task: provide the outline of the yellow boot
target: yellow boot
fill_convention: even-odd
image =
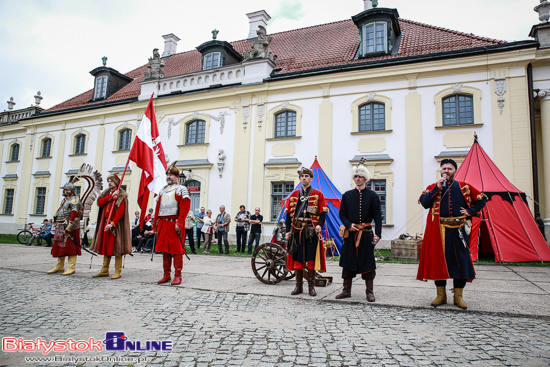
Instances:
[[[454,288],[454,305],[455,305],[462,309],[467,309],[467,305],[463,299],[463,288]]]
[[[99,273],[98,273],[92,276],[94,277],[98,277],[109,276],[109,268],[111,257],[112,256],[104,256],[104,260],[103,265]]]
[[[75,273],[75,269],[77,257],[77,255],[73,255],[68,257],[68,263],[69,265],[67,271],[64,272],[63,275],[70,275]]]
[[[432,301],[431,306],[437,307],[437,306],[448,303],[447,302],[446,287],[444,286],[436,286],[437,290],[437,294],[436,298]]]
[[[115,272],[111,279],[117,279],[121,277],[122,263],[122,256],[115,256]]]
[[[51,270],[46,272],[49,273],[54,273],[65,270],[64,267],[65,256],[62,256],[57,258],[57,263],[55,267]]]

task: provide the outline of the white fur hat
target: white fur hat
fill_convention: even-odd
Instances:
[[[355,176],[360,176],[366,179],[367,183],[370,179],[370,174],[368,170],[365,166],[361,165],[360,165],[356,167],[353,167],[351,172],[351,176],[352,180]]]

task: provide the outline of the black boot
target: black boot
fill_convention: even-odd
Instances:
[[[343,281],[343,291],[334,298],[338,299],[349,298],[351,297],[351,291],[353,278],[344,278]]]
[[[296,278],[296,285],[295,289],[291,292],[291,295],[295,295],[303,293],[303,270],[299,269],[301,270],[295,270]]]
[[[315,278],[315,270],[313,269],[308,269],[308,281],[309,295],[312,296],[316,296],[315,283],[314,284]]]
[[[366,285],[366,297],[368,302],[375,302],[375,299],[373,291],[373,280],[367,280],[365,281]]]

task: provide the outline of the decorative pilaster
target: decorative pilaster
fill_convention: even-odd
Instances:
[[[544,185],[542,186],[545,192],[544,195],[545,201],[541,211],[541,215],[544,219],[546,225],[550,226],[550,147],[550,89],[538,91],[538,96],[540,99],[541,121],[541,126],[542,156],[542,163],[539,167],[544,167]]]

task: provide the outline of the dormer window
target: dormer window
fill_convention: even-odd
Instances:
[[[107,85],[107,81],[108,79],[107,75],[102,75],[104,76],[100,76],[96,77],[95,87],[94,92],[94,100],[102,99],[106,98]]]
[[[375,53],[387,53],[388,51],[387,22],[374,22],[363,26],[362,38],[363,44],[363,55]]]
[[[203,58],[203,70],[207,70],[221,67],[221,52],[212,52],[208,54],[206,54]]]

